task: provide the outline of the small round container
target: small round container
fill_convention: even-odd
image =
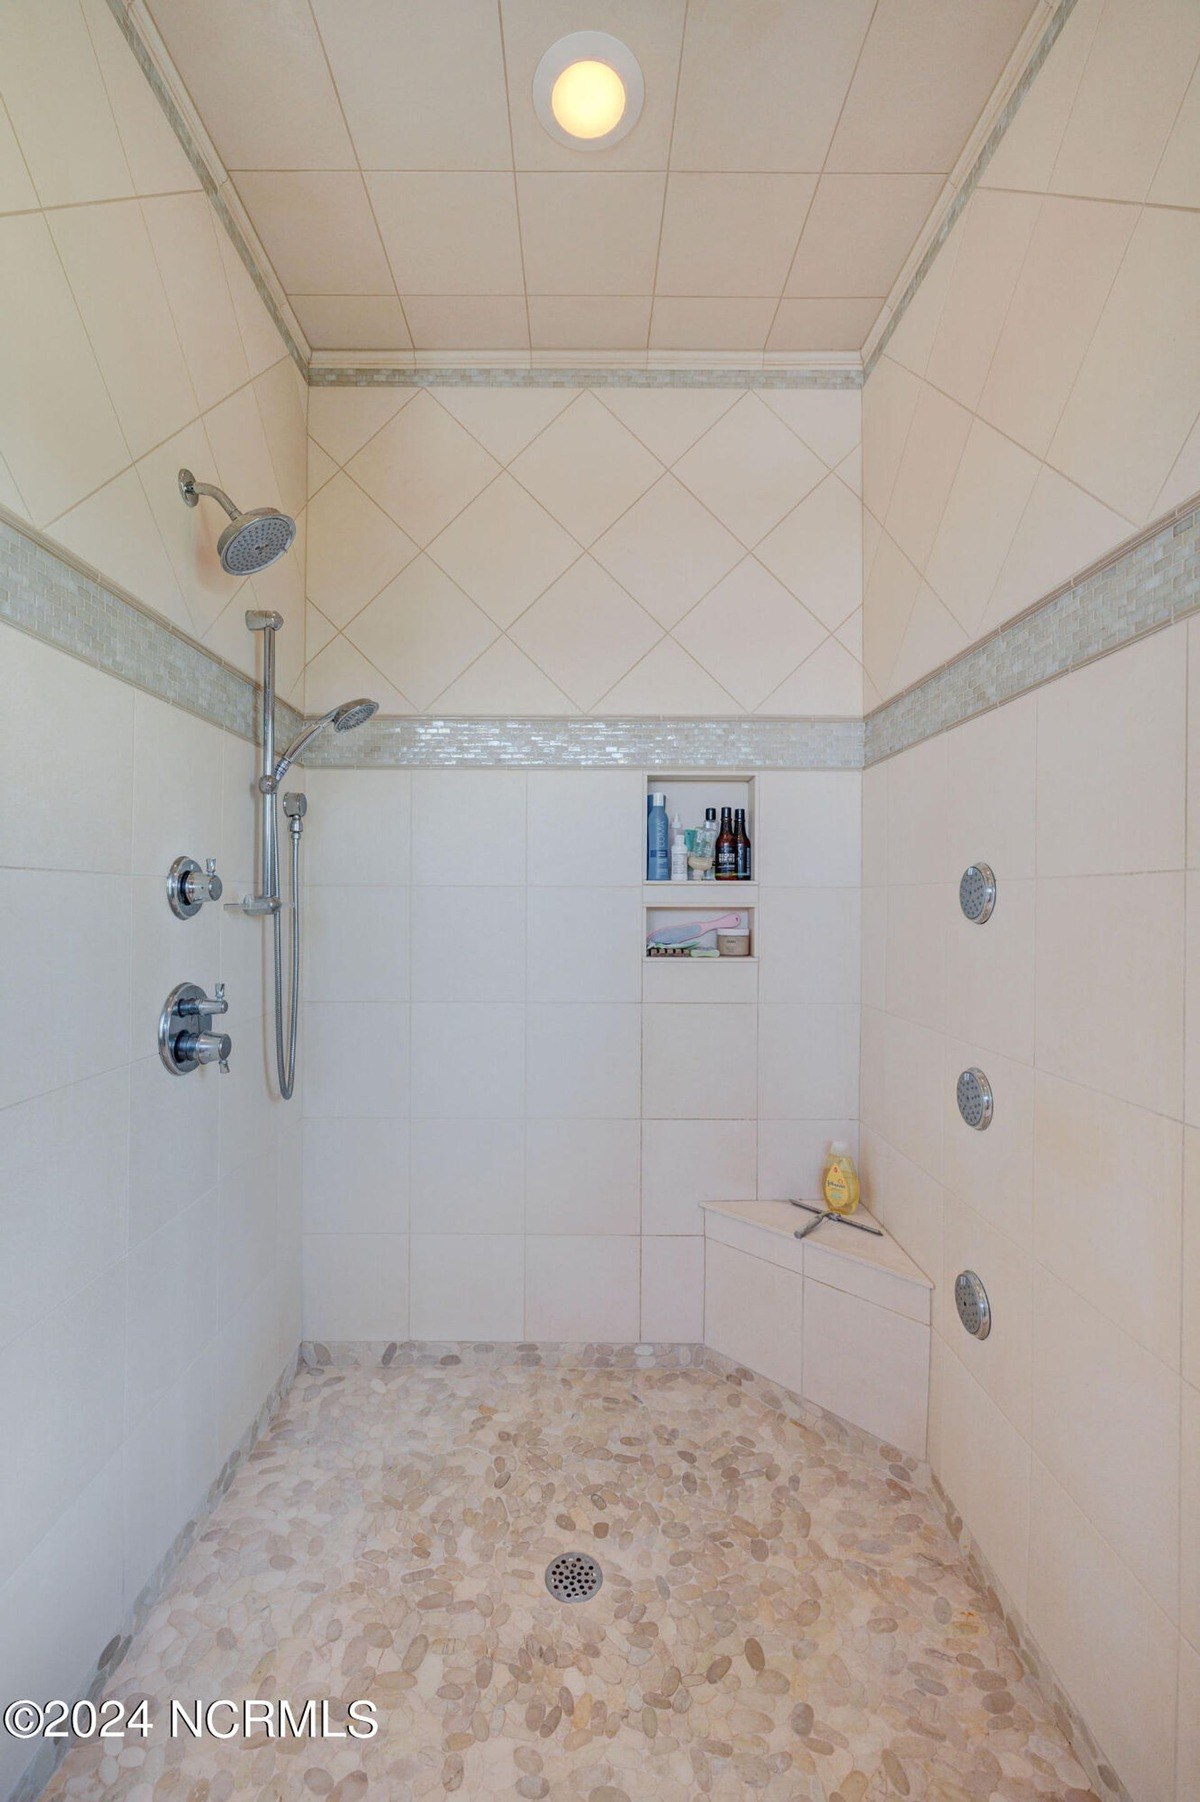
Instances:
[[[749,926],[717,931],[717,948],[721,957],[750,957],[750,933]]]

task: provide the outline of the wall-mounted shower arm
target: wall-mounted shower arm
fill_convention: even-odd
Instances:
[[[240,511],[222,489],[212,484],[197,482],[191,472],[186,470],[180,470],[179,479],[180,493],[186,505],[193,508],[198,505],[199,498],[208,497],[217,501],[231,520],[238,519]]]

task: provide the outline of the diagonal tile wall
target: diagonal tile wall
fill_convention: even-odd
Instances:
[[[307,708],[319,711],[354,687],[378,696],[385,712],[493,715],[858,716],[862,711],[859,459],[860,394],[853,390],[538,389],[448,388],[422,390],[317,388],[310,392]]]
[[[1079,0],[1042,70],[864,389],[864,625],[867,710],[908,687],[1200,490],[1200,346],[1196,305],[1200,270],[1200,10],[1170,0]]]

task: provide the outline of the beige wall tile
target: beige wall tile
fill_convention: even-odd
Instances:
[[[758,558],[830,631],[843,623],[862,603],[862,568],[861,501],[836,475],[829,475],[758,545]]]
[[[887,913],[886,974],[886,1004],[888,1013],[938,1031],[945,1030],[947,998],[946,979],[946,934],[949,894],[945,888],[916,884],[896,887],[890,890]]]
[[[640,660],[661,635],[658,625],[591,557],[585,556],[570,566],[512,626],[512,635],[519,645],[579,707],[590,708]]]
[[[662,466],[615,417],[592,396],[585,393],[545,428],[511,464],[511,472],[581,544],[588,544],[617,520],[655,481]]]
[[[981,937],[981,928],[963,917],[956,894],[941,890],[941,907],[945,922],[945,957],[946,1025],[948,1030],[991,1051],[1030,1065],[1034,1058],[1035,884],[1027,880],[1006,882],[991,919],[985,924],[986,939]]]
[[[1175,1122],[1054,1077],[1037,1076],[1037,1117],[1034,1191],[1035,1239],[1040,1260],[1169,1367],[1177,1366],[1181,1287],[1179,1260],[1183,1128]],[[1135,1208],[1129,1204],[1134,1193],[1142,1198]]]
[[[1194,310],[1190,301],[1200,283],[1200,215],[1149,208],[1138,222],[1050,449],[1049,461],[1108,505],[1139,522],[1145,519],[1194,421],[1196,392],[1200,386],[1200,347],[1189,330]]]
[[[932,386],[921,387],[884,523],[889,533],[920,570],[927,564],[971,427],[971,414]]]
[[[675,629],[675,635],[685,648],[747,708],[757,707],[775,690],[781,674],[795,669],[819,645],[825,635],[822,627],[754,557],[746,557],[694,607]]]
[[[1167,1614],[1175,1618],[1178,1604],[1179,1559],[1180,1379],[1059,1280],[1040,1268],[1035,1271],[1033,1315],[1034,1366],[1038,1377],[1033,1389],[1032,1446],[1038,1457]]]
[[[967,1522],[975,1540],[1018,1610],[1027,1615],[1030,1607],[1029,1543],[1031,1512],[1031,1456],[1026,1441],[958,1359],[946,1348],[938,1361],[940,1373],[939,1422],[940,1457],[936,1469],[944,1488]]]
[[[503,472],[430,544],[430,555],[499,626],[507,627],[579,556],[579,546],[519,484]]]
[[[698,600],[739,562],[743,551],[735,538],[670,474],[665,474],[594,544],[593,555],[666,630],[676,625]]]
[[[334,625],[346,625],[417,553],[415,544],[344,472],[339,472],[316,496],[309,507],[310,549],[307,566],[308,594]]]
[[[824,478],[824,466],[754,394],[744,395],[675,465],[676,476],[744,543],[752,546]]]
[[[1185,759],[1187,664],[1184,626],[1152,636],[1040,690],[1037,697],[1038,765],[1038,873],[1043,876],[1181,869],[1185,850]]]
[[[705,1344],[794,1391],[802,1394],[802,1315],[803,1279],[794,1273],[710,1239],[705,1242]]]
[[[143,212],[191,378],[201,409],[209,408],[247,380],[249,366],[209,203],[201,193],[154,197],[143,202]]]
[[[925,373],[926,379],[970,409],[977,406],[1039,214],[1040,202],[1033,196],[978,189],[954,232],[961,239]]]
[[[128,448],[44,218],[26,213],[0,219],[0,319],[7,342],[22,345],[22,356],[6,358],[0,377],[0,447],[36,523],[46,523],[123,469],[131,461]]]
[[[1180,1118],[1183,1100],[1182,1009],[1183,876],[1178,874],[1056,879],[1039,883],[1037,907],[1037,1067],[1144,1107]]]
[[[1143,201],[1184,95],[1200,46],[1200,21],[1185,0],[1153,0],[1147,6],[1107,5],[1101,14],[1053,168],[1051,187],[1056,192]]]
[[[976,635],[1039,470],[1036,460],[978,418],[973,420],[926,565],[927,580],[971,638]]]
[[[42,206],[61,206],[128,196],[134,191],[110,103],[78,0],[48,0],[38,7],[6,7],[0,20],[0,64],[4,68],[3,97]]]
[[[1084,1718],[1095,1724],[1105,1752],[1133,1793],[1153,1802],[1167,1802],[1172,1795],[1174,1752],[1174,1699],[1177,1639],[1171,1624],[1038,1458],[1034,1457],[1027,1617],[1032,1632]]]
[[[1182,1328],[1182,1368],[1185,1378],[1200,1388],[1200,1294],[1200,1134],[1194,1128],[1184,1127],[1183,1237],[1182,1278],[1183,1315]]]
[[[808,212],[784,293],[791,298],[834,296],[886,296],[899,265],[916,238],[943,183],[936,174],[848,174],[828,172],[822,175]]]
[[[350,624],[347,635],[352,643],[395,684],[420,708],[426,708],[494,640],[497,629],[464,593],[425,555],[408,564]]]
[[[426,392],[419,394],[370,439],[348,465],[349,474],[419,545],[426,545],[478,494],[499,469],[485,450]]]

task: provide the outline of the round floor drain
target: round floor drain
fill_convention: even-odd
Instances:
[[[552,1560],[545,1573],[546,1587],[555,1598],[564,1602],[580,1602],[591,1598],[599,1589],[603,1581],[602,1569],[597,1561],[586,1553],[565,1553]]]

